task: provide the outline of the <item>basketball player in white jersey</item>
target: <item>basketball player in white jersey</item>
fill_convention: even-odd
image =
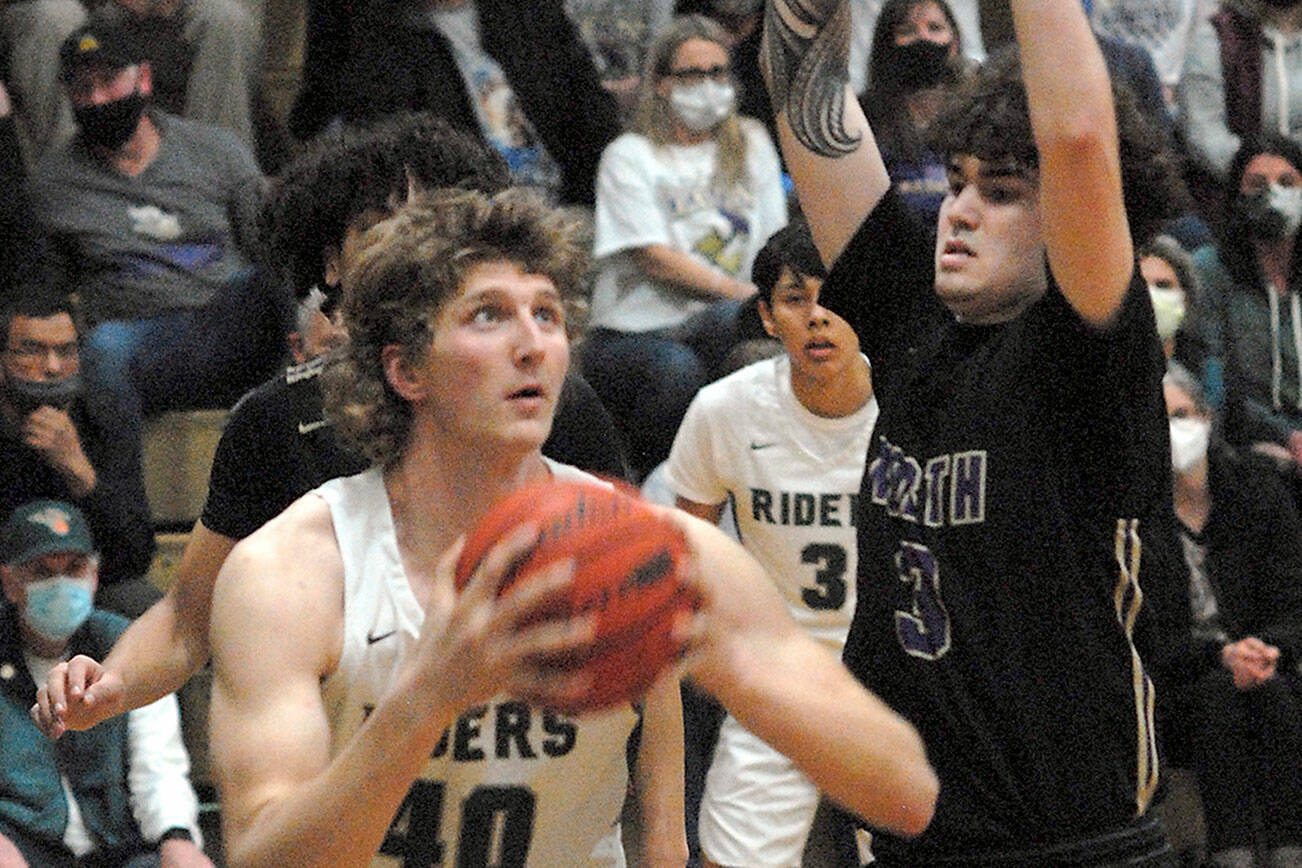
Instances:
[[[210,639],[215,670],[211,744],[223,802],[229,865],[242,866],[474,865],[537,866],[623,865],[616,824],[624,787],[623,748],[634,718],[627,708],[571,719],[542,710],[581,693],[585,676],[552,672],[538,662],[540,654],[577,648],[591,641],[591,622],[529,619],[565,588],[570,569],[562,564],[498,597],[495,591],[512,563],[527,551],[538,529],[524,525],[493,548],[462,593],[453,591],[452,571],[463,535],[498,497],[522,483],[575,473],[540,456],[568,359],[565,306],[584,269],[572,228],[534,201],[509,191],[490,200],[474,193],[445,193],[407,207],[366,234],[359,259],[345,277],[345,316],[352,340],[343,375],[326,400],[375,461],[375,468],[307,495],[236,547],[216,582]],[[704,615],[688,629],[698,678],[754,728],[788,748],[836,795],[873,820],[911,835],[926,826],[938,787],[914,729],[857,685],[833,658],[802,638],[775,602],[745,590],[763,575],[716,532],[683,518],[698,563]],[[640,760],[646,865],[684,864],[677,684],[669,678],[648,695]],[[790,690],[791,665],[806,671],[806,684]]]
[[[857,496],[866,453],[878,411],[867,361],[860,353],[857,337],[846,321],[817,303],[825,270],[805,224],[798,220],[773,235],[757,256],[751,273],[760,293],[759,309],[766,332],[781,340],[785,353],[742,369],[702,389],[688,410],[666,464],[666,477],[681,509],[715,524],[727,503],[732,502],[741,542],[773,579],[796,623],[839,656],[854,612]],[[799,866],[818,802],[818,790],[791,761],[746,730],[730,715],[723,721],[701,804],[699,832],[702,852],[710,866]]]

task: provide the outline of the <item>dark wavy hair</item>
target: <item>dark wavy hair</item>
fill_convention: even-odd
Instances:
[[[1014,45],[995,53],[975,75],[958,88],[941,109],[928,135],[934,151],[944,158],[965,153],[987,161],[1011,160],[1016,166],[1027,171],[1038,170],[1039,157],[1031,127],[1026,94],[1021,75],[1020,59]],[[1160,132],[1139,110],[1131,90],[1114,79],[1113,94],[1118,131],[1122,188],[1131,235],[1136,245],[1141,245],[1159,230],[1163,222],[1189,208],[1189,196],[1182,181],[1176,156]]]
[[[327,246],[340,246],[349,226],[363,225],[392,212],[413,182],[425,189],[457,187],[495,193],[510,184],[509,169],[495,150],[429,113],[402,113],[365,126],[347,126],[318,136],[304,154],[286,167],[264,198],[259,225],[264,267],[291,287],[296,297],[304,297],[312,286],[324,284],[323,251]]]
[[[1241,183],[1246,167],[1254,157],[1265,154],[1281,157],[1302,172],[1302,147],[1289,138],[1273,132],[1263,132],[1244,137],[1226,173],[1221,195],[1220,217],[1217,232],[1219,243],[1219,258],[1233,280],[1240,286],[1258,288],[1263,284],[1254,246],[1245,223],[1236,216],[1236,204],[1240,195]],[[1290,267],[1288,282],[1290,287],[1302,286],[1302,257],[1295,252]]]
[[[381,357],[385,347],[397,345],[408,362],[419,364],[428,348],[435,320],[443,305],[458,292],[470,270],[480,263],[502,261],[516,263],[526,272],[551,278],[568,309],[580,291],[589,260],[576,220],[563,211],[549,207],[533,192],[512,188],[490,198],[481,192],[445,189],[417,196],[364,234],[362,251],[344,274],[343,315],[350,338],[346,353],[327,369],[324,381],[326,410],[335,425],[374,462],[387,468],[399,459],[409,440],[412,408],[389,384]]]

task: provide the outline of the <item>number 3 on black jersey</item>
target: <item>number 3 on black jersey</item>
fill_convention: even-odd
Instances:
[[[462,807],[460,840],[455,868],[525,868],[531,840],[536,798],[528,788],[517,786],[481,786],[475,788],[465,800]],[[444,783],[418,779],[409,791],[380,849],[381,854],[402,858],[402,868],[430,868],[444,865],[445,847],[440,837],[443,811]],[[405,831],[401,828],[405,816]]]
[[[925,546],[907,541],[902,543],[894,558],[899,578],[903,583],[912,587],[912,606],[909,612],[895,610],[896,635],[901,646],[909,655],[929,660],[937,660],[949,651],[951,638],[950,620],[940,594],[940,578],[938,565],[932,552]]]

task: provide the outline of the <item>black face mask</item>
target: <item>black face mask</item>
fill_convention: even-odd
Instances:
[[[1248,237],[1261,241],[1277,241],[1285,237],[1289,229],[1287,216],[1272,206],[1265,191],[1253,194],[1240,194],[1234,202],[1234,219],[1245,228]]]
[[[83,138],[89,144],[112,150],[122,146],[136,131],[145,106],[145,98],[137,91],[126,96],[110,102],[73,108],[73,113]]]
[[[952,43],[938,43],[925,39],[919,39],[906,45],[895,47],[896,61],[892,68],[897,82],[909,91],[921,90],[937,86],[943,78],[948,68]]]
[[[3,387],[6,400],[20,417],[25,418],[40,407],[46,406],[65,411],[82,392],[82,383],[80,375],[74,375],[56,380],[40,381],[28,380],[8,375],[4,378]]]

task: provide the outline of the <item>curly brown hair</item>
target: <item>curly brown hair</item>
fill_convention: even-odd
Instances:
[[[1039,157],[1032,130],[1018,52],[1010,46],[993,55],[977,74],[949,96],[929,132],[933,151],[946,157],[967,153],[987,161],[1011,160],[1017,167],[1028,172],[1038,169]],[[1139,111],[1132,90],[1114,80],[1113,94],[1118,132],[1123,195],[1132,237],[1138,246],[1157,233],[1163,222],[1189,209],[1189,197],[1180,175],[1178,159],[1155,126]]]
[[[357,444],[374,463],[388,468],[401,457],[409,438],[412,408],[389,384],[382,359],[384,348],[396,345],[411,364],[420,364],[428,348],[434,324],[443,305],[456,295],[471,270],[481,263],[503,261],[517,264],[526,273],[544,275],[554,283],[566,307],[567,329],[589,260],[581,242],[578,222],[529,191],[511,188],[491,198],[474,191],[445,190],[419,195],[363,235],[361,252],[345,271],[343,313],[350,340],[346,353],[329,366],[324,381],[327,413],[341,432]]]

